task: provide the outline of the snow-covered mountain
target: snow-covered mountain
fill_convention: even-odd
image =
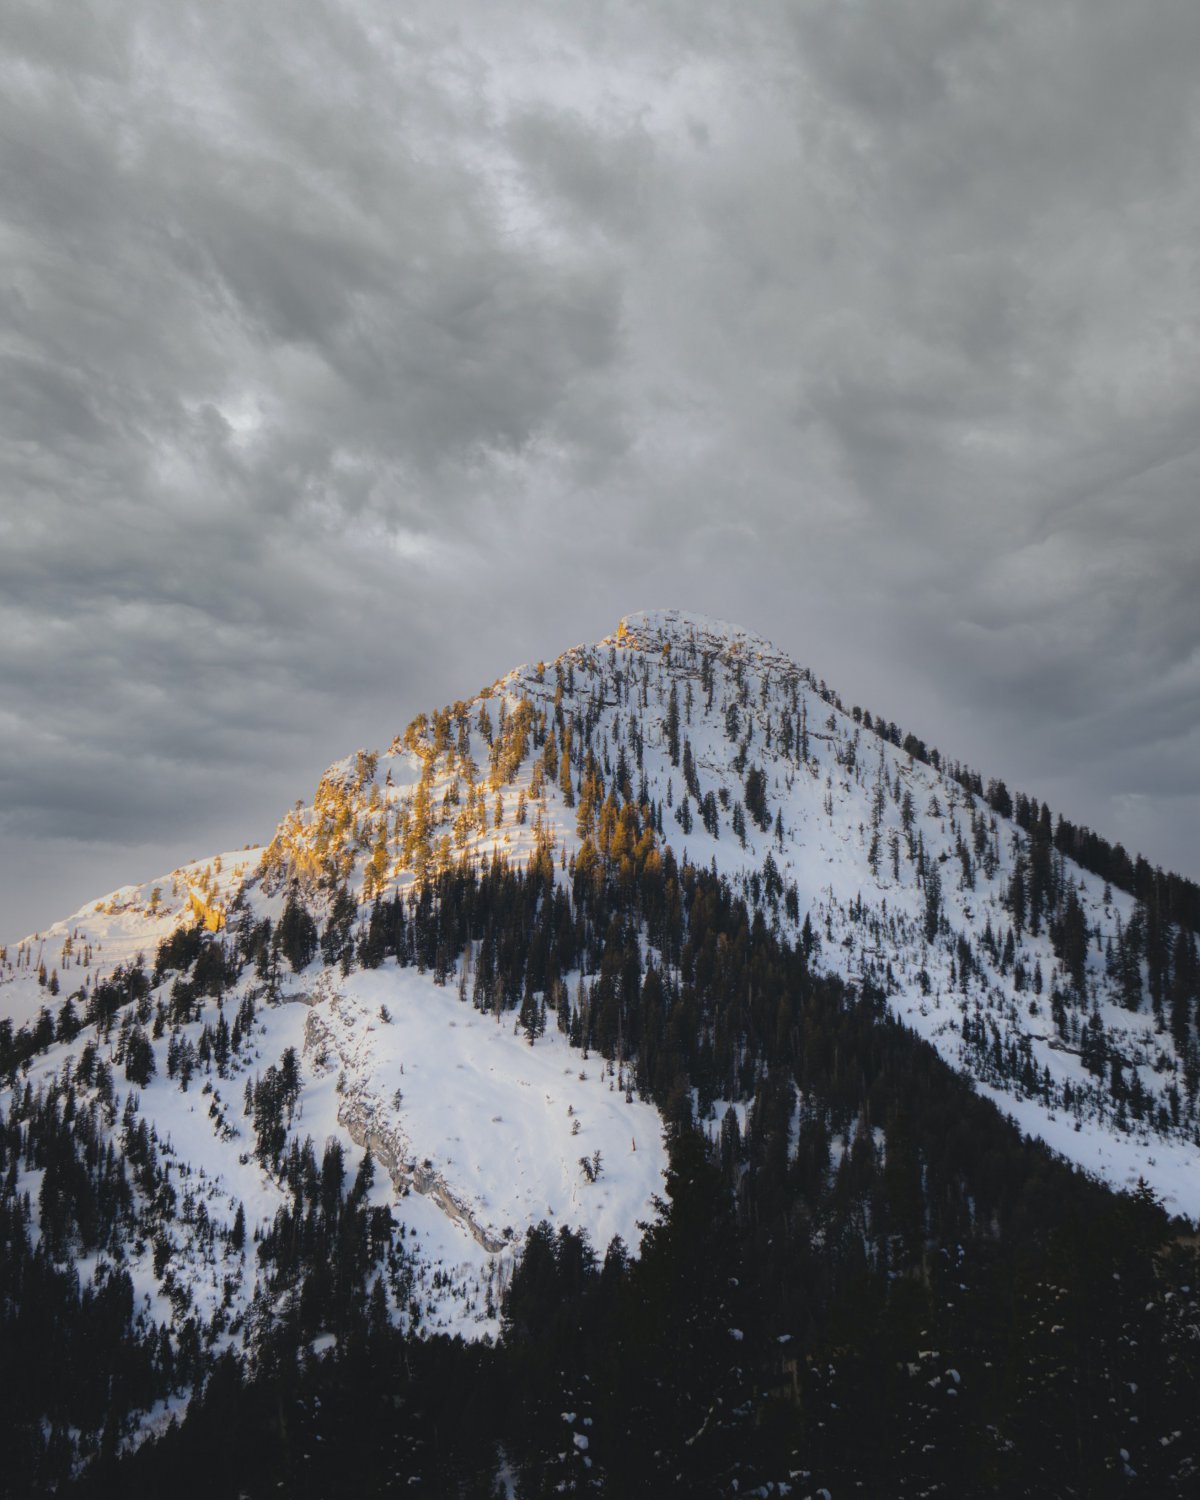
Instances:
[[[974,776],[839,698],[766,640],[716,621],[666,610],[628,616],[610,638],[513,671],[482,692],[415,719],[384,751],[360,751],[328,768],[309,803],[285,814],[269,847],[229,852],[118,891],[4,951],[0,972],[0,1109],[11,1119],[70,1084],[75,1108],[93,1111],[95,1137],[131,1163],[125,1238],[76,1256],[83,1281],[116,1258],[128,1271],[147,1326],[195,1319],[214,1347],[246,1345],[261,1304],[262,1261],[251,1249],[285,1210],[305,1139],[319,1158],[336,1143],[352,1178],[368,1146],[376,1169],[362,1200],[393,1219],[404,1251],[378,1271],[379,1297],[393,1319],[414,1328],[495,1337],[500,1297],[527,1229],[542,1220],[583,1231],[600,1251],[616,1236],[635,1249],[664,1188],[664,1121],[641,1087],[626,1039],[603,1032],[594,969],[569,969],[511,996],[487,943],[413,945],[420,893],[455,869],[527,871],[570,917],[572,895],[601,863],[616,874],[668,859],[723,875],[769,928],[807,951],[810,968],[883,993],[887,1006],[1035,1137],[1117,1188],[1145,1180],[1173,1212],[1200,1217],[1193,939],[1161,913],[1076,863],[1056,844],[1048,812]],[[690,1103],[716,1136],[731,1107],[744,1131],[755,1082],[733,1071]],[[58,1210],[43,1167],[24,1163],[18,1179],[39,1234]],[[386,924],[408,921],[409,962],[400,963]]]
[[[1151,989],[1145,958],[1145,917],[1132,894],[1116,890],[962,785],[961,769],[920,758],[924,746],[895,744],[892,727],[843,709],[835,694],[764,639],[727,624],[673,610],[627,616],[611,638],[514,671],[476,698],[415,722],[379,757],[361,753],[329,768],[310,807],[288,814],[263,861],[264,885],[278,892],[293,875],[315,886],[344,877],[362,900],[415,879],[413,869],[499,853],[519,865],[543,842],[560,867],[579,857],[586,833],[579,805],[589,749],[607,786],[624,781],[636,804],[653,803],[660,836],[684,861],[714,866],[796,939],[808,919],[814,968],[884,989],[892,1009],[1033,1134],[1116,1187],[1145,1178],[1175,1211],[1200,1217],[1195,1075],[1190,1077]],[[569,732],[574,783],[569,795],[550,756],[534,744],[553,723],[559,750]],[[1051,935],[1057,908],[1073,914],[1075,950]]]

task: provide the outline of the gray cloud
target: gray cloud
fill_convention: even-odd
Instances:
[[[0,932],[34,927],[95,892],[216,846],[260,838],[327,761],[515,664],[607,630],[626,609],[673,602],[758,627],[856,699],[1163,861],[1199,876],[1200,466],[1200,187],[1196,180],[1200,11],[1184,0],[841,4],[523,4],[309,5],[158,7],[116,0],[84,7],[9,6],[0,86]]]

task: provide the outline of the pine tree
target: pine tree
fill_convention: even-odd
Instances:
[[[925,878],[925,903],[924,932],[926,941],[931,944],[935,941],[939,929],[941,914],[941,880],[939,871],[935,866],[927,870]]]
[[[560,773],[559,782],[565,807],[572,808],[575,804],[575,798],[572,774],[572,731],[568,724],[562,731],[563,743],[559,769]]]
[[[134,1026],[129,1035],[125,1049],[125,1076],[131,1083],[144,1088],[149,1084],[156,1070],[154,1047],[140,1026]]]
[[[280,950],[295,972],[307,966],[316,953],[318,945],[316,924],[300,898],[298,887],[294,882],[290,888],[278,926],[278,940]]]
[[[766,798],[766,776],[760,768],[751,765],[746,774],[744,787],[745,797],[745,807],[759,827],[765,831],[771,827],[771,820]]]

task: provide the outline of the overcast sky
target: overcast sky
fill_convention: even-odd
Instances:
[[[769,636],[841,693],[1166,865],[1200,877],[1200,12],[1195,0],[805,0],[519,3],[63,3],[3,0],[0,110],[0,938],[16,938],[121,883],[269,835],[334,757],[386,741],[418,711],[473,692],[511,666],[609,632],[623,612],[665,604],[728,618]]]

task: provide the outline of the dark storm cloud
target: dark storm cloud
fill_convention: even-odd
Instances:
[[[115,0],[87,7],[8,6],[0,80],[0,830],[6,857],[0,928],[8,935],[92,894],[109,851],[112,885],[216,846],[260,838],[327,760],[391,734],[418,708],[470,691],[508,666],[607,630],[625,609],[672,602],[761,628],[855,699],[1197,875],[1200,601],[1200,292],[1199,9],[1176,2],[988,4],[979,0],[726,4],[468,4],[151,7]]]

